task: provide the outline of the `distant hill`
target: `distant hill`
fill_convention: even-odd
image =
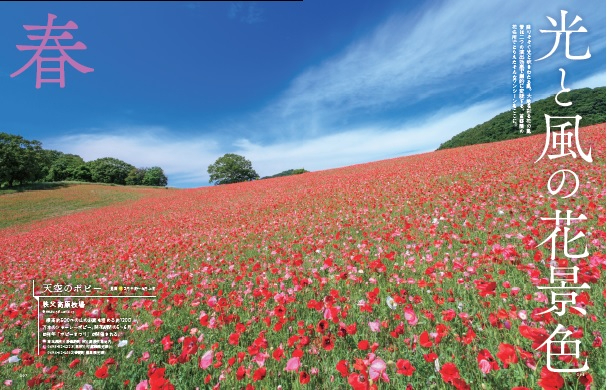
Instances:
[[[263,179],[273,178],[287,176],[305,173],[309,172],[303,168],[299,168],[301,169],[292,169],[286,170],[274,175],[271,176],[267,176],[260,178]]]
[[[554,100],[555,95],[535,102],[531,104],[531,126],[532,134],[545,133],[546,129],[546,122],[544,114],[555,116],[572,116],[581,115],[580,127],[606,122],[606,87],[599,87],[592,89],[588,88],[578,89],[559,95],[559,101],[564,102],[572,101],[573,105],[566,107],[561,107]],[[520,133],[518,128],[512,122],[512,111],[507,111],[484,123],[459,133],[450,140],[440,145],[438,150],[470,145],[500,141],[527,136],[531,134]]]

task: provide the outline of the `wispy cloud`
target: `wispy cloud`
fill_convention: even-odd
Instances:
[[[229,19],[235,19],[245,23],[250,24],[260,23],[264,21],[263,14],[263,9],[255,2],[232,2],[229,7],[228,14]]]
[[[566,75],[565,87],[571,90],[583,88],[594,88],[606,86],[606,77],[605,72],[599,72],[583,78],[574,78],[576,75],[569,72]],[[560,89],[560,80],[556,77],[551,89],[546,89],[540,93],[535,93],[535,99],[540,100],[556,94]],[[558,75],[560,78],[560,71]]]
[[[530,23],[534,26],[550,27],[545,15],[560,15],[559,6],[569,5],[563,1],[550,4],[518,0],[507,2],[473,2],[460,0],[458,1],[435,2],[416,14],[396,15],[381,25],[369,36],[353,43],[338,54],[322,63],[310,68],[295,79],[287,90],[259,116],[282,122],[278,133],[284,133],[286,127],[290,134],[305,133],[317,134],[335,129],[346,118],[364,112],[373,115],[399,106],[404,108],[423,100],[445,95],[462,96],[464,91],[480,90],[479,95],[505,86],[508,82],[508,76],[494,73],[509,61],[511,23]],[[599,15],[588,5],[576,3],[576,9],[585,8],[584,23],[594,26],[604,25],[604,16]],[[604,30],[593,29],[583,38],[597,50],[604,46]],[[533,37],[544,46],[551,47],[554,37]],[[547,66],[537,63],[536,71],[542,72]],[[524,19],[525,15],[534,15],[529,19]]]
[[[583,88],[594,88],[604,86],[606,86],[606,76],[605,72],[598,72],[588,77],[578,81],[573,82],[570,86],[566,85],[565,84],[566,88],[574,89]]]
[[[164,128],[135,128],[129,127],[108,129],[102,134],[80,134],[45,140],[45,148],[59,149],[66,153],[78,154],[88,161],[111,155],[136,166],[161,166],[169,178],[169,185],[186,186],[199,186],[208,184],[207,167],[223,154],[230,152],[243,155],[253,162],[253,166],[261,176],[271,175],[287,169],[303,167],[309,170],[320,170],[435,150],[442,140],[447,140],[462,130],[477,124],[477,120],[487,120],[501,111],[498,102],[491,102],[456,112],[445,112],[420,120],[411,121],[398,127],[366,127],[346,129],[342,132],[296,141],[259,144],[242,137],[226,147],[220,147],[219,142],[206,138],[190,138],[182,140],[169,137],[170,131]]]
[[[498,102],[492,101],[451,113],[443,112],[421,119],[412,120],[395,127],[368,126],[350,128],[338,133],[323,135],[304,140],[273,143],[266,145],[252,142],[246,139],[240,139],[234,144],[237,153],[241,153],[251,159],[260,174],[269,175],[286,169],[303,167],[309,170],[320,170],[361,163],[435,150],[440,144],[463,130],[489,119],[503,111]]]

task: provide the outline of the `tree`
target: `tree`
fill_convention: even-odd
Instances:
[[[74,180],[79,181],[92,182],[92,175],[89,167],[86,163],[83,165],[81,165],[72,170],[71,172],[73,179]]]
[[[46,177],[46,180],[53,181],[76,180],[80,179],[77,176],[80,171],[79,167],[85,164],[84,160],[80,156],[72,154],[62,154],[56,158],[52,164]]]
[[[92,161],[87,162],[86,164],[90,170],[91,176],[93,182],[119,184],[123,185],[126,184],[126,179],[129,174],[135,167],[125,162],[115,158],[105,157],[107,158],[102,158]]]
[[[146,168],[144,176],[142,182],[143,185],[154,186],[166,186],[168,182],[168,178],[165,175],[163,171],[160,167],[154,167],[150,168]]]
[[[51,170],[52,166],[60,157],[64,156],[64,153],[59,151],[53,150],[49,150],[43,149],[42,151],[43,157],[41,170],[42,172],[42,177],[47,181],[56,181],[48,178]]]
[[[129,173],[126,178],[125,181],[127,185],[142,185],[146,172],[146,168],[133,168]]]
[[[22,183],[30,182],[38,180],[43,177],[43,168],[46,158],[40,142],[35,140],[31,141],[25,139],[21,136],[0,132],[0,184],[6,181],[11,188],[16,180]]]
[[[228,153],[216,160],[214,164],[209,165],[207,172],[210,174],[210,182],[216,185],[223,184],[227,184],[254,180],[259,179],[259,175],[253,170],[251,162],[244,157],[239,155]]]
[[[166,186],[168,181],[161,167],[153,167],[151,168],[133,168],[129,173],[125,180],[127,185],[135,185],[158,186]]]

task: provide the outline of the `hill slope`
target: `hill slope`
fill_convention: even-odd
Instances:
[[[582,116],[580,127],[606,122],[605,108],[606,102],[606,90],[604,86],[592,89],[588,88],[578,89],[559,95],[559,101],[564,102],[574,102],[570,107],[561,107],[555,101],[553,96],[531,103],[531,114],[532,134],[545,133],[546,124],[544,113],[553,116],[573,116],[578,115]],[[476,144],[493,142],[529,136],[529,134],[521,134],[516,126],[512,122],[512,111],[507,111],[484,123],[459,133],[450,140],[440,145],[438,150]]]
[[[550,336],[559,321],[577,332],[595,389],[605,389],[605,350],[603,342],[605,311],[605,124],[583,128],[582,146],[592,148],[593,163],[570,158],[553,161],[545,158],[535,163],[545,141],[542,135],[490,144],[483,144],[268,180],[176,191],[156,190],[164,195],[150,196],[23,226],[0,229],[0,357],[18,369],[6,371],[14,389],[25,389],[38,380],[60,380],[64,389],[80,389],[93,382],[95,389],[147,388],[155,382],[187,390],[221,385],[221,389],[238,389],[250,384],[257,389],[345,389],[358,380],[369,390],[368,364],[391,381],[379,384],[381,389],[447,389],[456,373],[461,388],[539,388],[538,383],[546,382],[546,352],[533,350],[538,339]],[[156,295],[152,297],[83,299],[82,317],[120,317],[130,327],[113,328],[106,355],[85,355],[80,363],[74,357],[35,353],[37,325],[56,314],[40,312],[31,290],[32,279],[43,296],[43,285],[91,285],[111,294]],[[569,247],[570,253],[579,253],[587,246],[588,256],[571,261],[579,270],[579,283],[589,283],[576,302],[588,312],[583,316],[568,312],[561,320],[538,285],[548,285],[551,243],[539,244],[553,233],[555,222],[540,220],[554,214],[556,208],[575,210],[572,219],[583,213],[587,218],[572,228],[586,236]],[[562,165],[580,175],[579,193],[568,199],[548,195],[547,178]],[[557,374],[567,390],[585,387],[576,373]],[[563,238],[558,235],[558,258],[563,265]],[[572,366],[553,358],[560,369]]]
[[[40,185],[31,187],[40,189],[4,194],[0,194],[0,229],[16,225],[20,225],[49,218],[65,215],[119,203],[136,200],[142,197],[164,195],[168,193],[164,188],[160,189],[156,188],[128,186],[117,186],[101,184],[76,184],[61,182],[59,183],[49,183],[45,186]]]

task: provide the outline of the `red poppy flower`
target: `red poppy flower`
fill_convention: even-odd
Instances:
[[[578,375],[578,380],[582,385],[586,387],[593,383],[593,379],[592,375],[588,373],[585,373],[579,376]]]
[[[348,383],[352,386],[353,390],[369,390],[369,383],[366,374],[356,373],[351,373],[348,377]]]
[[[185,299],[185,295],[183,294],[175,294],[173,297],[173,301],[176,307],[177,306],[181,306],[183,303]]]
[[[540,374],[540,378],[538,381],[538,385],[544,390],[556,390],[561,389],[564,385],[564,381],[562,377],[558,372],[554,372],[550,371],[547,367],[543,367]]]
[[[345,360],[341,360],[337,363],[336,368],[340,373],[342,377],[344,377],[348,376],[349,372],[348,366],[348,362]]]
[[[244,366],[240,366],[237,370],[236,373],[236,377],[238,381],[241,381],[246,375],[246,370]]]
[[[545,312],[547,308],[537,307],[538,308],[534,308],[530,314],[531,319],[536,322],[545,322],[546,324],[555,323],[556,323],[556,321],[553,316],[552,312]]]
[[[429,337],[429,335],[427,331],[425,331],[420,335],[419,342],[421,346],[426,348],[430,348],[433,344]]]
[[[533,341],[532,345],[532,349],[536,350],[537,349],[546,353],[547,345],[544,345],[541,350],[539,349],[540,345],[544,344],[544,343],[549,336],[548,332],[543,328],[535,328],[524,325],[519,326],[519,331],[522,336]]]
[[[496,294],[495,290],[497,285],[496,282],[488,282],[480,280],[475,280],[476,287],[480,296],[485,297],[489,295],[494,295]]]
[[[194,354],[195,354],[198,348],[197,342],[197,338],[192,336],[193,337],[187,337],[183,340],[182,349],[182,355],[185,354],[189,355]]]
[[[26,352],[24,352],[21,357],[23,364],[23,365],[28,366],[33,364],[34,363],[34,359],[33,356]]]
[[[470,390],[470,386],[461,378],[454,378],[451,382],[452,385],[458,390]]]
[[[334,336],[333,336],[330,334],[322,337],[321,346],[322,344],[323,349],[327,350],[328,351],[332,350],[334,347]]]
[[[518,362],[518,358],[514,346],[509,344],[504,343],[500,343],[498,349],[498,353],[495,355],[503,362],[504,368],[508,368],[510,364],[514,364]]]
[[[319,321],[316,327],[316,331],[319,333],[324,334],[327,330],[329,326],[329,323],[325,320],[324,319]]]
[[[108,366],[113,364],[117,364],[116,363],[115,359],[110,357],[111,358],[106,359],[103,364]]]
[[[351,324],[346,326],[346,331],[348,335],[353,335],[357,333],[357,324],[355,323]]]
[[[175,365],[179,361],[177,356],[173,353],[169,353],[168,360],[168,364],[173,365]]]
[[[273,358],[278,361],[284,356],[284,350],[280,347],[276,349],[275,349],[272,354]]]
[[[254,344],[248,347],[247,346],[247,350],[251,356],[254,356],[258,354],[259,352],[259,347],[256,345]]]
[[[310,380],[310,375],[306,372],[301,370],[299,378],[299,382],[302,384],[307,384]]]
[[[108,377],[109,376],[108,371],[108,366],[107,366],[104,364],[96,370],[95,375],[98,378],[103,379]]]
[[[452,321],[455,317],[456,316],[456,312],[452,309],[449,309],[442,312],[443,320],[449,322],[447,321]]]
[[[42,378],[42,374],[39,374],[34,377],[26,381],[28,387],[34,387],[41,384],[43,382]]]
[[[455,364],[449,362],[444,364],[443,365],[439,371],[443,380],[444,381],[448,383],[452,382],[452,381],[457,378],[461,378],[458,370]]]
[[[594,340],[592,345],[594,348],[598,348],[602,347],[603,343],[603,340],[601,336],[596,336]]]
[[[148,377],[152,378],[163,377],[164,377],[165,372],[165,368],[160,368],[156,367],[154,363],[153,363],[148,366]]]
[[[255,381],[259,381],[264,379],[266,375],[266,369],[265,367],[261,367],[255,371],[253,375],[253,380]]]
[[[301,336],[299,343],[299,347],[302,347],[308,345],[310,341],[310,338],[307,336],[303,336],[302,338]]]
[[[414,372],[416,369],[411,364],[409,360],[401,359],[400,359],[396,362],[397,372],[397,373],[403,375],[408,376],[412,376]]]
[[[369,349],[369,342],[366,340],[361,340],[358,344],[358,349],[363,351],[367,351],[365,350]]]
[[[156,375],[152,375],[149,379],[149,384],[152,390],[175,390],[174,385],[168,380],[164,376],[164,368],[162,371],[158,370],[153,373]]]
[[[303,354],[304,356],[303,350],[299,349],[295,349],[292,353],[292,357],[303,357]]]
[[[286,312],[285,306],[279,305],[277,306],[276,306],[274,310],[274,314],[278,317],[284,317]]]
[[[238,345],[239,341],[240,334],[236,332],[230,335],[228,339],[228,343],[235,346]]]
[[[476,336],[476,334],[473,330],[472,328],[469,328],[466,334],[462,338],[462,343],[466,345],[471,344]]]

